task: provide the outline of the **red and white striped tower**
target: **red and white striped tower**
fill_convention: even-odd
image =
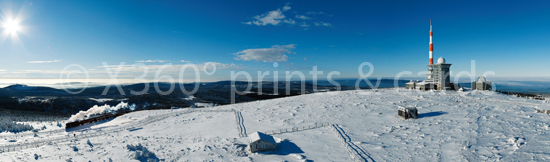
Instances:
[[[429,51],[429,65],[426,66],[429,66],[428,71],[429,72],[425,75],[429,75],[428,76],[427,80],[430,81],[432,80],[433,69],[432,64],[433,66],[433,49],[432,38],[433,34],[432,29],[432,21],[430,18],[430,34]]]
[[[433,63],[433,49],[432,38],[433,34],[432,29],[432,21],[430,18],[430,35],[429,50],[429,65],[432,65]]]

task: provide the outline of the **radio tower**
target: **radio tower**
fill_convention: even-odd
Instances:
[[[429,64],[432,65],[433,63],[433,48],[432,39],[433,35],[432,26],[432,21],[430,18],[430,35],[429,50]]]
[[[430,34],[429,51],[429,65],[433,65],[433,49],[432,38],[433,34],[432,29],[432,21],[430,18]],[[433,69],[434,68],[430,66],[428,70],[429,71],[427,80],[432,80]]]

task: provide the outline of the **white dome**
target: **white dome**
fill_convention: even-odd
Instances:
[[[479,77],[477,81],[479,83],[481,83],[486,82],[486,78],[482,76],[483,77]]]
[[[438,64],[445,64],[445,59],[442,57],[441,56],[438,60]]]

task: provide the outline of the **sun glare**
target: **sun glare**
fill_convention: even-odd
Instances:
[[[16,24],[18,23],[12,20],[10,20],[8,21],[4,24],[4,28],[10,33],[14,33],[18,31],[20,28],[18,24]]]

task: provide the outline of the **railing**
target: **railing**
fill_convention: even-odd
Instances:
[[[271,135],[287,133],[301,131],[313,129],[329,126],[330,126],[330,123],[322,123],[320,124],[311,125],[309,126],[295,127],[288,129],[282,129],[270,131],[263,132],[266,134]]]

